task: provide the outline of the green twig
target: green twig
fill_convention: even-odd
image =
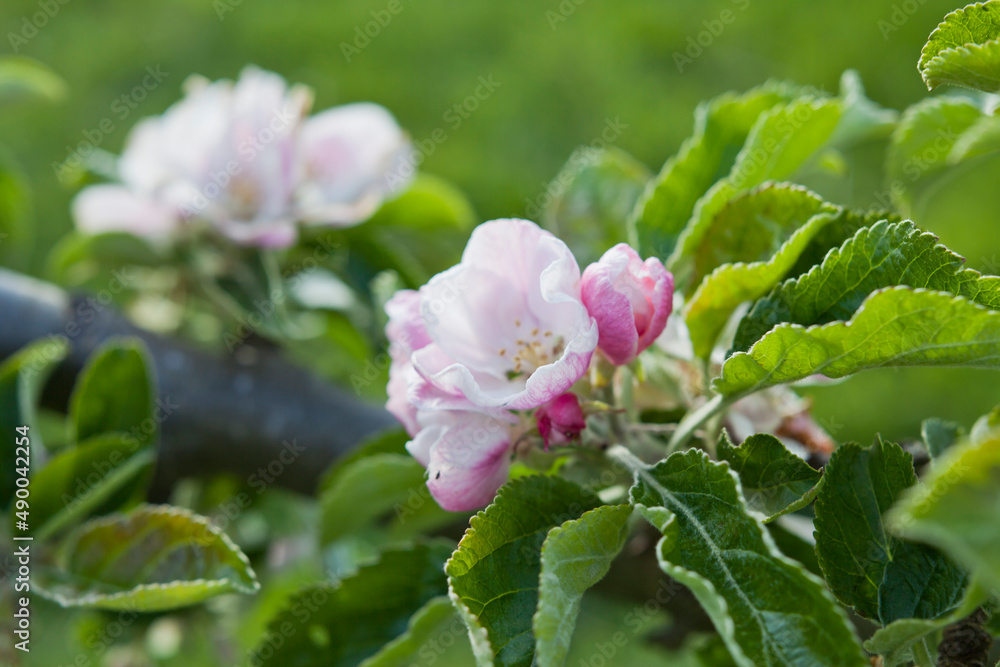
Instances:
[[[667,456],[686,446],[697,429],[712,418],[726,409],[733,400],[722,395],[717,395],[706,403],[686,415],[678,425],[667,445]]]
[[[935,660],[931,655],[928,647],[926,643],[926,639],[923,639],[913,645],[912,650],[914,660],[917,667],[935,667]]]

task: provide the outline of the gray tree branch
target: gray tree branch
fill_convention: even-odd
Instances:
[[[248,478],[253,475],[282,487],[308,493],[314,490],[320,475],[332,460],[351,449],[365,437],[396,423],[382,408],[371,405],[284,359],[278,348],[247,345],[226,358],[200,350],[187,343],[157,335],[134,326],[118,311],[87,295],[72,296],[49,284],[0,268],[0,361],[33,341],[59,337],[70,341],[71,353],[51,377],[43,394],[43,406],[65,412],[74,381],[89,356],[102,344],[115,336],[136,336],[147,344],[153,359],[161,403],[161,443],[152,495],[161,501],[177,479],[225,472]]]

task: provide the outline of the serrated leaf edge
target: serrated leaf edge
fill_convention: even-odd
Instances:
[[[63,607],[96,606],[100,603],[115,601],[143,591],[184,589],[188,587],[227,588],[246,594],[253,594],[260,590],[261,586],[247,556],[243,552],[225,533],[219,530],[205,517],[176,506],[164,505],[141,504],[128,513],[117,513],[93,519],[79,528],[78,533],[87,527],[102,527],[110,525],[141,511],[158,516],[178,516],[202,525],[211,533],[220,539],[226,547],[235,553],[246,569],[246,573],[253,582],[253,586],[246,586],[242,580],[235,581],[228,579],[208,579],[180,580],[166,583],[140,584],[125,591],[111,594],[89,594],[79,597],[70,598],[57,593],[36,588],[42,595]],[[70,542],[76,536],[70,536]]]

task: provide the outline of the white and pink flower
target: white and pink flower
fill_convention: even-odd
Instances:
[[[439,503],[448,509],[474,509],[487,503],[507,477],[515,427],[520,421],[513,411],[536,409],[565,394],[587,371],[598,340],[597,326],[580,299],[580,268],[566,244],[529,221],[512,219],[488,222],[475,229],[459,264],[435,277],[418,291],[401,291],[386,305],[391,359],[388,408],[403,423],[412,437],[407,449],[428,469],[428,486]]]
[[[436,276],[421,291],[421,315],[432,343],[413,353],[413,363],[427,385],[418,392],[418,403],[425,409],[454,408],[469,402],[479,408],[534,409],[568,390],[587,370],[598,339],[597,324],[584,307],[580,292],[580,269],[567,245],[530,221],[513,219],[488,222],[475,229],[459,264]]]
[[[600,333],[599,348],[613,364],[626,365],[654,342],[664,330],[673,305],[673,277],[656,257],[643,261],[634,249],[625,244],[618,244],[606,252],[599,261],[587,267],[582,277],[582,298],[590,314],[596,319]]]
[[[300,85],[289,87],[279,75],[248,66],[235,83],[192,77],[185,84],[185,96],[161,116],[142,120],[131,133],[119,163],[120,185],[95,186],[82,191],[73,204],[78,228],[87,233],[123,231],[142,236],[170,238],[189,225],[204,224],[236,244],[282,248],[295,242],[298,222],[339,226],[355,225],[371,216],[385,198],[404,186],[385,177],[413,151],[405,135],[388,112],[376,104],[349,104],[308,118],[313,93]]]

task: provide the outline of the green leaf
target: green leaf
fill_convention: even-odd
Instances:
[[[250,655],[250,663],[264,666],[297,667],[381,666],[398,664],[455,610],[442,606],[448,589],[443,564],[451,549],[450,545],[433,543],[385,551],[377,563],[360,568],[357,573],[338,582],[325,582],[306,587],[291,597],[284,609],[269,622],[267,632],[258,646]]]
[[[409,455],[391,454],[375,454],[346,465],[320,496],[320,543],[326,544],[367,527],[385,515],[391,515],[393,523],[405,525],[425,504],[437,507],[426,488],[424,468]],[[447,523],[462,515],[439,510],[436,514],[438,523]]]
[[[948,156],[948,165],[955,165],[972,158],[990,154],[1000,151],[1000,118],[993,116],[981,116],[956,139]]]
[[[845,70],[841,76],[839,87],[839,96],[843,99],[844,113],[836,131],[833,143],[850,143],[884,137],[890,133],[899,119],[899,114],[895,110],[881,107],[867,97],[860,75],[856,70]]]
[[[712,462],[703,452],[692,450],[678,453],[652,467],[640,470],[630,496],[635,506],[664,536],[656,548],[662,570],[691,590],[708,614],[736,662],[740,667],[801,666],[861,667],[868,664],[846,617],[818,579],[780,553],[762,524],[749,513],[743,501],[737,477],[725,464]]]
[[[139,477],[151,470],[156,458],[155,448],[132,441],[127,441],[119,434],[111,433],[95,437],[76,446],[62,451],[34,476],[31,483],[31,520],[32,534],[39,540],[45,539],[91,515],[118,509],[134,495]]]
[[[407,454],[405,445],[411,439],[403,428],[391,428],[368,437],[359,445],[347,454],[335,460],[322,475],[317,489],[321,492],[333,487],[338,479],[350,465],[362,459],[379,454],[394,454],[403,455]]]
[[[0,476],[0,510],[6,509],[15,493],[18,468],[30,468],[35,463],[30,460],[32,454],[42,451],[41,435],[35,426],[35,407],[50,372],[66,355],[67,345],[64,339],[54,339],[34,343],[7,359],[0,367],[0,449],[4,463]],[[24,451],[18,452],[17,443],[22,434],[14,429],[27,426],[28,430],[29,455],[25,461],[17,460]]]
[[[825,212],[811,217],[800,227],[767,259],[756,261],[741,261],[720,266],[703,280],[686,305],[684,313],[695,353],[699,358],[708,359],[718,338],[725,328],[732,314],[742,303],[756,299],[764,295],[785,276],[813,237],[836,217],[833,212]],[[759,240],[764,234],[757,234]]]
[[[623,225],[651,177],[647,168],[630,155],[615,147],[600,149],[585,147],[574,152],[554,182],[556,193],[544,210],[542,217],[547,228],[568,244],[582,266],[596,261],[606,249],[627,240],[627,231]],[[529,218],[535,219],[538,212],[533,204],[527,211]]]
[[[921,52],[918,68],[929,90],[945,83],[976,89],[991,93],[1000,92],[1000,27],[1000,2],[991,1],[982,3],[971,4],[946,15],[943,22],[932,32]]]
[[[878,291],[869,296],[851,319],[808,328],[795,324],[779,324],[746,352],[736,352],[724,362],[721,376],[712,383],[716,391],[730,399],[768,387],[798,381],[817,373],[832,378],[839,378],[871,368],[913,366],[964,366],[1000,369],[1000,313],[948,293],[897,287]]]
[[[936,618],[958,604],[965,587],[965,574],[942,554],[927,546],[897,539],[888,533],[884,516],[903,491],[917,483],[911,456],[895,444],[880,441],[866,449],[854,443],[845,444],[835,451],[825,469],[824,482],[815,501],[815,532],[817,556],[828,586],[841,602],[854,608],[860,615],[887,624],[902,618]]]
[[[786,241],[819,213],[836,213],[837,208],[823,202],[821,197],[803,187],[788,183],[768,183],[735,196],[708,221],[700,241],[697,245],[692,244],[690,258],[692,266],[691,283],[697,285],[717,267],[736,262],[761,262],[772,258],[782,247]]]
[[[600,505],[598,498],[575,485],[558,477],[530,476],[517,479],[502,487],[493,503],[470,520],[470,527],[446,566],[450,595],[469,629],[477,664],[483,667],[494,665],[531,667],[535,650],[532,623],[539,597],[538,591],[543,543],[550,530]]]
[[[688,223],[678,239],[677,246],[669,260],[669,267],[681,285],[693,284],[691,279],[695,272],[694,259],[703,242],[716,243],[712,231],[714,219],[736,194],[772,180],[783,180],[793,175],[822,147],[829,142],[842,115],[842,102],[836,99],[802,98],[790,103],[780,105],[761,115],[734,163],[729,175],[715,184],[698,202]]]
[[[940,96],[926,99],[906,109],[892,137],[886,160],[887,189],[891,194],[896,207],[904,214],[911,214],[920,195],[926,193],[933,182],[949,165],[949,157],[964,132],[974,125],[983,117],[978,106],[966,98]]]
[[[476,217],[471,205],[460,190],[444,179],[421,173],[406,192],[387,202],[366,223],[342,231],[349,245],[352,261],[361,261],[368,278],[361,281],[366,283],[380,271],[388,269],[395,270],[408,281],[410,287],[419,287],[432,276],[446,269],[458,261]]]
[[[872,653],[882,656],[884,667],[894,667],[907,664],[912,660],[912,647],[919,642],[933,641],[934,637],[947,626],[961,620],[976,610],[988,597],[987,592],[974,583],[968,587],[965,599],[953,612],[937,619],[920,619],[908,618],[900,619],[876,631],[864,644],[865,649]]]
[[[52,279],[60,284],[79,285],[98,273],[101,267],[143,266],[156,267],[162,266],[168,262],[168,255],[151,245],[147,240],[124,232],[110,232],[92,235],[71,232],[62,238],[51,251],[48,260],[47,270]]]
[[[923,422],[921,428],[922,439],[931,458],[938,459],[953,445],[962,439],[965,435],[965,429],[957,423],[936,418],[930,418]]]
[[[896,534],[933,545],[950,555],[967,567],[991,589],[1000,588],[1000,526],[996,519],[1000,510],[1000,438],[995,435],[989,439],[952,448],[934,465],[922,484],[912,489],[893,510],[890,516],[890,527]]]
[[[1000,277],[982,277],[977,271],[961,268],[965,260],[937,242],[937,237],[920,231],[909,221],[892,224],[882,221],[869,228],[862,229],[842,246],[830,252],[821,264],[802,276],[786,281],[765,298],[758,301],[740,323],[734,341],[734,349],[745,351],[778,323],[792,323],[806,326],[851,319],[867,296],[878,289],[901,285],[944,291],[967,298],[991,309],[1000,309]]]
[[[22,246],[21,242],[30,237],[32,213],[32,189],[29,181],[15,158],[0,146],[0,249],[5,257],[13,257],[14,251]]]
[[[607,574],[612,562],[624,546],[628,531],[628,520],[632,512],[631,505],[606,505],[587,512],[578,519],[569,521],[551,530],[542,547],[537,611],[534,616],[533,625],[536,647],[536,658],[539,664],[557,667],[565,663],[582,598],[585,592]]]
[[[855,211],[848,209],[842,209],[835,219],[820,229],[800,255],[792,269],[788,272],[788,276],[799,276],[807,272],[817,265],[822,263],[829,251],[840,246],[864,227],[869,227],[882,220],[888,220],[893,223],[902,221],[902,217],[889,211],[877,210]]]
[[[791,101],[805,93],[806,89],[791,84],[771,82],[742,94],[728,93],[699,106],[695,113],[694,135],[684,142],[677,154],[668,160],[637,203],[629,222],[630,236],[644,255],[667,257],[674,249],[678,237],[691,216],[697,201],[716,181],[728,173],[751,131],[761,114],[778,104]]]
[[[58,563],[60,571],[46,573],[45,582],[36,587],[44,596],[66,607],[87,607],[112,610],[159,611],[195,604],[213,596],[228,592],[253,593],[260,589],[255,575],[245,555],[205,518],[176,507],[145,505],[125,515],[114,515],[91,520],[74,533],[62,547]]]
[[[378,653],[360,663],[360,667],[410,667],[415,657],[425,645],[427,641],[453,630],[457,624],[461,628],[461,622],[458,618],[452,602],[445,594],[431,599],[411,617],[405,632],[385,645]]]
[[[768,434],[758,434],[750,436],[738,447],[733,444],[727,431],[723,431],[717,446],[718,460],[727,462],[740,478],[743,494],[749,509],[765,516],[765,523],[806,506],[812,501],[818,491],[822,474],[786,448],[775,436]]]
[[[66,96],[67,86],[64,80],[48,67],[32,59],[15,56],[0,57],[0,105],[6,106],[13,103],[33,98],[42,98],[52,102],[60,101]]]
[[[70,403],[70,417],[77,443],[95,436],[111,432],[122,434],[124,440],[141,444],[155,441],[158,433],[157,421],[153,417],[154,390],[148,354],[140,340],[134,339],[113,341],[105,345],[90,358],[74,388]]]

